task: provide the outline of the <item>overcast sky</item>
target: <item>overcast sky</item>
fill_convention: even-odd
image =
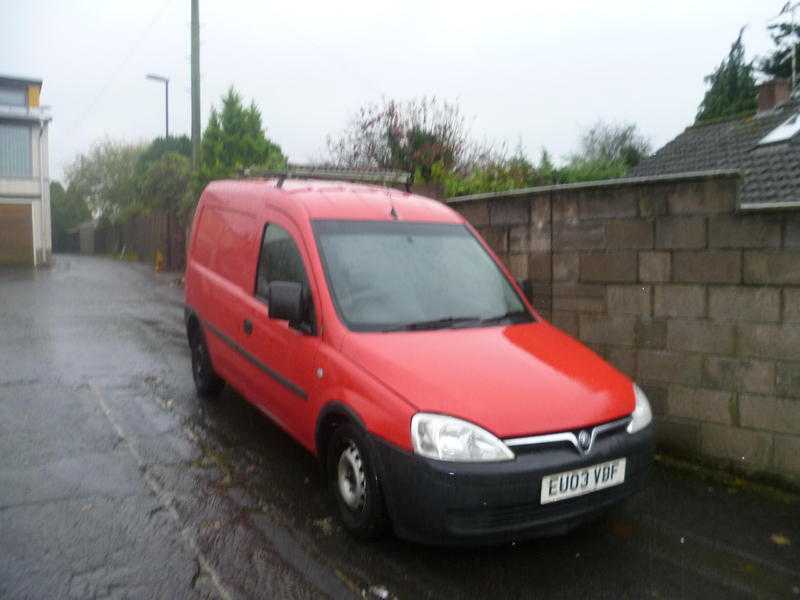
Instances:
[[[636,123],[657,149],[691,123],[704,90],[703,77],[723,59],[742,25],[748,24],[745,41],[749,57],[771,48],[766,26],[785,0],[702,0],[574,2],[526,0],[519,1],[347,0],[340,2],[200,0],[203,125],[211,107],[231,84],[260,106],[269,135],[295,163],[322,156],[327,135],[341,130],[358,106],[385,96],[401,100],[427,94],[458,101],[476,137],[507,143],[512,150],[520,139],[529,155],[536,157],[544,145],[558,158],[575,148],[581,130],[599,119]],[[190,0],[138,0],[134,2],[87,0],[0,0],[0,73],[43,78],[42,103],[52,106],[51,177],[60,178],[66,165],[98,139],[145,141],[164,133],[163,86],[144,79],[148,71],[171,77],[170,132],[190,133]]]

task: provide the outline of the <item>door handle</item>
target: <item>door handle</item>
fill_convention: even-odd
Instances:
[[[245,319],[243,323],[243,328],[244,332],[247,336],[251,334],[253,330],[253,326],[252,322],[248,319]]]

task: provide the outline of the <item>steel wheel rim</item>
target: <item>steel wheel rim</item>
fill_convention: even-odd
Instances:
[[[358,511],[363,508],[366,500],[366,480],[363,463],[359,450],[353,441],[349,441],[347,447],[341,452],[337,467],[337,482],[340,495],[346,506],[353,511]]]

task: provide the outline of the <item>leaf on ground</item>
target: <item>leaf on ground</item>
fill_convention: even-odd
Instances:
[[[314,519],[313,524],[318,528],[319,528],[324,535],[329,536],[333,533],[333,519],[330,517],[327,517],[315,520]]]
[[[775,533],[770,536],[770,540],[775,544],[779,546],[787,546],[791,544],[790,539],[780,533]]]
[[[608,523],[608,527],[613,536],[623,539],[628,539],[632,537],[634,533],[634,526],[632,522],[616,519],[611,519]]]

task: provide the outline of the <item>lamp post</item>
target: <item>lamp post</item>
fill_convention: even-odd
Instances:
[[[170,137],[169,136],[169,78],[159,75],[151,73],[146,75],[146,79],[161,82],[165,84],[165,126],[166,138]]]

